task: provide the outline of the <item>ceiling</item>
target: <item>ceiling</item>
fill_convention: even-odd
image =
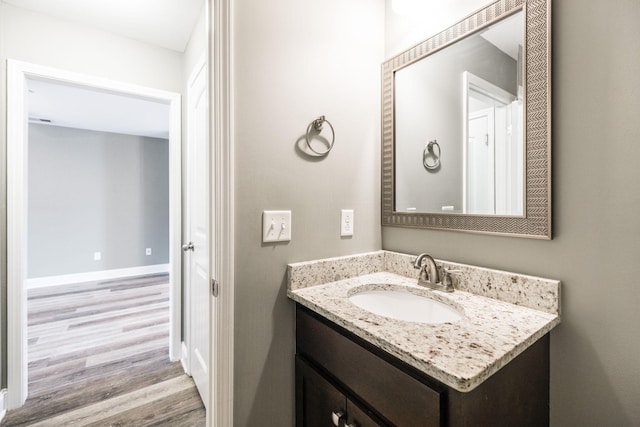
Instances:
[[[29,91],[28,98],[29,121],[34,123],[98,131],[167,139],[169,136],[170,108],[169,104],[132,96],[52,81],[29,79],[27,83]]]
[[[515,60],[518,61],[519,48],[523,45],[524,16],[523,12],[518,12],[513,16],[500,21],[481,33],[481,36]]]
[[[204,0],[48,0],[1,0],[4,3],[100,29],[150,44],[181,52],[185,50],[193,28],[204,5]]]
[[[0,2],[106,31],[152,45],[180,52],[184,52],[206,0],[0,0]],[[29,91],[28,102],[30,122],[59,126],[152,137],[169,138],[169,105],[157,102],[80,86],[68,85],[53,81],[28,80]]]

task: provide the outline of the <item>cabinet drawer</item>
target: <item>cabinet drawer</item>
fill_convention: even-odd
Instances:
[[[299,352],[327,371],[360,399],[392,424],[399,426],[440,426],[441,397],[440,393],[343,335],[335,329],[315,318],[301,308],[297,309],[296,332],[297,348]]]

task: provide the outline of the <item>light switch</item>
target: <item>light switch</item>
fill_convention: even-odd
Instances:
[[[342,209],[341,212],[341,236],[352,236],[354,232],[354,211],[351,209]]]
[[[291,213],[290,209],[285,211],[264,211],[263,216],[262,239],[263,243],[287,241],[291,241]]]

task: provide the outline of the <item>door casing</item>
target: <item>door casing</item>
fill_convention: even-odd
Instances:
[[[169,239],[170,283],[170,360],[175,361],[180,359],[181,347],[181,232],[181,96],[177,93],[149,88],[92,76],[9,59],[7,65],[7,258],[7,409],[19,408],[27,398],[27,302],[25,284],[26,277],[27,207],[27,141],[28,111],[26,98],[28,78],[45,79],[63,83],[79,85],[146,98],[170,104],[169,153],[169,213],[170,235]]]

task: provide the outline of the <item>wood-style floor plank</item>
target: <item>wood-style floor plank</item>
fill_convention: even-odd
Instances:
[[[29,397],[24,407],[8,412],[0,426],[203,426],[205,422],[205,410],[192,380],[185,375],[180,364],[170,362],[168,355],[169,331],[169,288],[167,274],[34,289],[28,292]]]

